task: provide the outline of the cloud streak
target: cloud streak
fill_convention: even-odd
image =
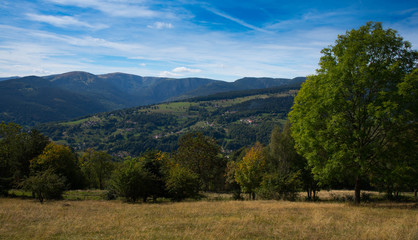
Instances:
[[[69,16],[56,16],[50,15],[30,14],[26,14],[28,18],[34,21],[42,22],[50,24],[57,27],[72,27],[76,26],[89,28],[94,29],[103,29],[108,27],[107,25],[101,24],[94,25],[84,22],[81,21],[73,17]]]
[[[265,33],[270,33],[270,32],[262,28],[257,27],[253,25],[249,24],[244,21],[237,18],[231,16],[223,12],[211,7],[207,7],[204,9],[206,9],[214,14],[229,20],[247,28],[257,31]]]
[[[136,2],[128,1],[124,1],[100,0],[47,0],[57,4],[71,6],[75,6],[85,8],[92,8],[100,11],[104,13],[112,16],[133,18],[148,18],[160,16],[161,12],[151,10],[145,6],[142,6],[138,4],[133,4]]]

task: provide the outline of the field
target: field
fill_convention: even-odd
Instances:
[[[418,239],[418,212],[414,204],[379,203],[362,205],[357,207],[347,203],[327,202],[312,203],[306,202],[266,201],[234,201],[230,200],[214,201],[218,196],[212,196],[213,200],[207,200],[176,203],[169,202],[154,204],[130,204],[119,201],[92,200],[74,201],[67,200],[59,201],[49,201],[43,204],[30,199],[6,198],[0,199],[0,239],[403,239]]]

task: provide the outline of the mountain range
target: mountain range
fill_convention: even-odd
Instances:
[[[36,76],[30,76],[19,78],[12,78],[0,81],[0,121],[13,122],[26,126],[32,126],[39,123],[68,120],[91,114],[138,106],[146,105],[207,95],[224,92],[254,89],[260,89],[291,84],[299,84],[304,81],[304,76],[292,79],[278,78],[244,78],[231,82],[202,78],[181,78],[145,77],[122,73],[113,73],[101,75],[96,75],[85,72],[69,72],[61,74],[40,77]]]

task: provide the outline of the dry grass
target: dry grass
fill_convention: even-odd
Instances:
[[[274,201],[207,201],[155,204],[129,204],[118,201],[51,201],[41,205],[33,200],[11,199],[0,199],[0,239],[403,239],[418,239],[418,216],[416,208],[399,208],[373,207],[367,206],[357,207],[342,203],[317,203]]]

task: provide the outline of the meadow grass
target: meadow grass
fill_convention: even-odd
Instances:
[[[305,202],[270,201],[200,201],[173,203],[169,202],[156,204],[130,204],[119,201],[102,201],[96,200],[74,201],[65,200],[61,201],[48,201],[43,204],[30,199],[2,198],[0,202],[0,239],[403,239],[418,239],[418,212],[414,204],[398,206],[394,203],[390,208],[379,204],[368,204],[357,207],[350,204],[322,202],[317,203]]]

